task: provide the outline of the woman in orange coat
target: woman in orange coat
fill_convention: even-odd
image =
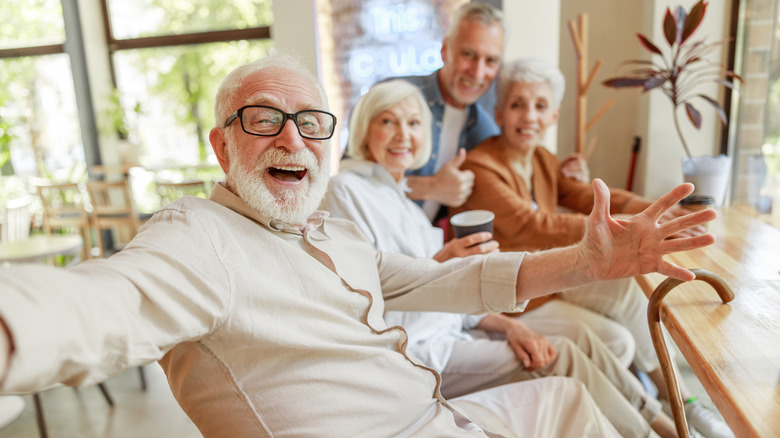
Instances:
[[[566,176],[556,156],[542,146],[546,130],[557,122],[564,90],[564,77],[556,67],[540,59],[527,58],[506,63],[502,68],[498,81],[498,100],[495,110],[497,123],[501,129],[499,136],[489,138],[470,152],[461,168],[471,170],[475,176],[473,192],[462,207],[450,209],[450,215],[467,210],[482,209],[494,212],[493,236],[503,251],[530,251],[570,245],[580,240],[585,232],[586,216],[592,208],[593,194],[590,183]],[[631,359],[636,368],[649,374],[658,388],[662,399],[667,397],[660,366],[652,344],[646,320],[647,299],[636,283],[630,279],[594,284],[543,299],[532,301],[527,310],[520,318],[563,317],[578,319],[587,324],[609,345],[625,345],[626,328],[637,346]],[[685,406],[689,421],[708,437],[723,437],[732,436],[726,426],[697,402],[692,401]],[[625,190],[611,189],[611,215],[632,214],[646,209],[650,201]],[[669,219],[687,212],[682,207],[670,209]],[[614,352],[619,358],[629,352],[616,348]],[[561,213],[558,207],[566,207],[574,213]]]

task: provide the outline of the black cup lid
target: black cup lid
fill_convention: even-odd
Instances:
[[[691,195],[680,201],[680,205],[692,205],[713,204],[715,200],[710,196],[696,195]]]

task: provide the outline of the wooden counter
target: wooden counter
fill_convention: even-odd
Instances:
[[[699,280],[679,285],[663,301],[662,321],[719,411],[738,437],[780,437],[780,230],[735,209],[722,209],[717,220],[709,224],[709,229],[716,237],[716,243],[709,247],[668,256],[668,260],[686,268],[702,268],[720,276],[734,291],[736,298],[728,304],[723,304],[711,286]],[[665,277],[657,273],[636,278],[648,296]]]

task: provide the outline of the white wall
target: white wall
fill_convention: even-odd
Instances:
[[[272,1],[272,9],[274,20],[271,30],[271,37],[278,49],[289,51],[301,57],[304,64],[310,71],[320,76],[319,54],[317,40],[316,0],[285,0],[285,1]]]
[[[503,8],[508,29],[504,56],[506,60],[510,60],[528,56],[539,57],[558,65],[559,61],[561,0],[504,0]],[[559,133],[553,129],[549,129],[546,140],[546,146],[554,152],[558,149],[558,139]]]
[[[560,65],[567,81],[567,93],[564,99],[559,125],[559,155],[566,155],[574,150],[574,97],[575,63],[573,46],[566,27],[567,20],[574,19],[580,13],[587,13],[589,18],[589,68],[600,58],[602,65],[588,93],[588,120],[592,117],[609,98],[614,99],[614,104],[588,133],[588,138],[598,136],[598,144],[590,161],[591,175],[603,178],[611,187],[626,188],[634,136],[641,136],[641,148],[632,190],[650,197],[657,197],[682,181],[680,162],[684,154],[675,131],[669,99],[657,91],[645,95],[638,89],[610,89],[600,85],[603,80],[627,72],[620,64],[626,59],[649,59],[649,55],[639,44],[636,33],[641,32],[660,45],[663,40],[661,23],[667,6],[676,7],[678,0],[645,0],[641,2],[627,2],[623,0],[561,0],[561,34]],[[715,113],[709,105],[702,102],[694,102],[705,120],[701,131],[694,130],[686,119],[680,119],[694,155],[715,154],[719,144],[719,127]],[[694,34],[697,39],[720,40],[725,34],[725,22],[726,2],[710,2],[701,28]],[[717,99],[720,95],[716,87],[701,87],[701,91]],[[712,55],[716,63],[723,55],[719,52]],[[691,0],[683,5],[690,8],[696,1]]]

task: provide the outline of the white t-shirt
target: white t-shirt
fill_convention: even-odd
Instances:
[[[441,130],[440,141],[436,158],[436,171],[438,172],[444,164],[451,160],[457,155],[460,136],[466,122],[468,115],[468,108],[459,109],[445,103],[443,118],[441,124]],[[433,220],[441,206],[439,202],[431,200],[426,200],[423,205],[423,209],[430,220]]]

